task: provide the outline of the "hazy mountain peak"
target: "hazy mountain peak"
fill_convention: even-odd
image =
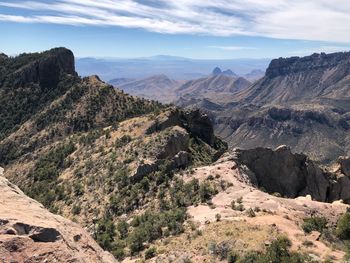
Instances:
[[[231,69],[229,69],[222,71],[219,67],[215,67],[212,72],[212,75],[221,75],[221,74],[226,76],[233,77],[238,77],[238,75],[234,73]]]
[[[213,75],[217,75],[222,73],[222,71],[219,67],[215,67],[212,72]]]

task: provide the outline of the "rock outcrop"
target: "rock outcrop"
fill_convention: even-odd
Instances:
[[[288,146],[280,146],[274,150],[266,148],[260,148],[245,150],[235,149],[233,152],[233,158],[244,170],[246,166],[251,172],[247,173],[252,183],[270,193],[278,193],[285,197],[294,198],[300,196],[311,195],[313,200],[325,202],[332,202],[338,200],[342,200],[346,203],[350,203],[350,179],[343,171],[347,171],[349,158],[340,158],[337,165],[339,168],[332,172],[329,169],[320,167],[305,155],[301,154],[293,154]]]
[[[0,200],[0,258],[1,262],[54,262],[95,263],[99,262],[108,263],[116,262],[112,255],[102,250],[86,231],[76,224],[69,221],[60,216],[52,214],[48,211],[39,203],[28,197],[16,186],[12,184],[2,176],[3,169],[0,167],[0,189],[1,193]]]
[[[175,108],[169,112],[159,120],[158,120],[153,124],[149,127],[148,132],[149,133],[156,131],[160,131],[173,126],[177,126],[185,128],[188,132],[193,134],[199,137],[205,142],[211,146],[214,146],[215,138],[213,126],[208,116],[199,110],[198,109],[184,110],[182,111]]]
[[[38,59],[31,63],[27,65],[16,73],[15,80],[14,84],[22,86],[31,83],[37,83],[44,87],[55,87],[58,83],[61,78],[62,73],[63,74],[78,75],[75,71],[74,57],[73,53],[69,50],[64,48],[56,48],[42,54]]]

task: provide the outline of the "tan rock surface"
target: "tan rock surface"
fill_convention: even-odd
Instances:
[[[102,250],[86,231],[76,224],[59,216],[53,214],[48,211],[38,202],[28,197],[16,186],[3,177],[3,168],[0,169],[0,262],[24,262],[28,263],[37,262],[63,262],[78,263],[101,262],[105,263],[116,262],[112,255]]]
[[[256,188],[249,182],[249,177],[243,169],[232,160],[222,158],[222,159],[212,165],[195,169],[193,174],[184,175],[186,180],[190,180],[193,178],[203,180],[211,175],[218,180],[224,180],[232,185],[225,190],[218,193],[212,200],[213,205],[211,207],[207,205],[192,206],[187,209],[193,220],[201,223],[201,228],[205,231],[206,225],[210,222],[216,222],[216,214],[220,214],[222,220],[246,222],[252,225],[260,226],[271,226],[277,229],[277,231],[288,236],[292,242],[292,249],[296,251],[301,251],[309,254],[320,260],[329,256],[336,262],[341,262],[344,253],[328,246],[321,241],[315,239],[314,235],[306,235],[300,227],[304,218],[314,215],[326,217],[330,224],[336,223],[339,215],[345,212],[347,206],[340,202],[328,203],[313,201],[308,197],[300,197],[293,199],[282,198],[271,195]],[[244,211],[235,210],[231,208],[231,201],[236,201],[241,198]],[[256,217],[249,217],[247,212],[250,208],[254,209],[258,208],[260,212],[255,212]],[[312,242],[313,246],[309,248],[302,245],[306,241]]]

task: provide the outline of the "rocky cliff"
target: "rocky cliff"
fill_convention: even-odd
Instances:
[[[4,178],[2,174],[2,168],[0,168],[0,189],[1,193],[0,208],[0,257],[3,262],[58,262],[95,263],[99,262],[107,263],[116,262],[112,255],[102,250],[86,231],[76,224],[69,221],[60,216],[54,215],[49,212],[39,203],[28,197],[17,187]]]
[[[265,190],[270,193],[278,193],[285,197],[294,198],[300,196],[310,195],[313,200],[324,202],[332,202],[338,200],[342,200],[346,203],[350,204],[350,178],[348,172],[350,158],[342,157],[330,168],[324,168],[319,166],[311,160],[306,155],[300,154],[293,154],[288,146],[280,146],[274,150],[263,148],[259,148],[247,150],[241,150],[237,149],[233,151],[233,158],[239,165],[246,166],[252,173],[247,173],[250,177],[251,182],[255,185]]]

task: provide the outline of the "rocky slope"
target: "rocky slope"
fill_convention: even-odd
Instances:
[[[148,243],[168,235],[176,235],[182,232],[183,224],[186,218],[185,208],[199,198],[201,185],[197,184],[190,189],[179,187],[184,182],[172,176],[175,171],[210,163],[218,158],[227,146],[215,137],[212,125],[208,117],[197,110],[183,111],[176,108],[168,108],[158,103],[131,96],[103,82],[96,76],[80,78],[63,64],[57,63],[60,59],[61,52],[67,56],[63,61],[72,61],[71,52],[65,49],[55,49],[47,52],[36,54],[28,54],[13,58],[8,58],[11,65],[22,64],[13,68],[15,75],[8,67],[0,91],[12,89],[14,93],[19,95],[1,105],[7,112],[17,112],[23,105],[32,113],[11,119],[10,124],[3,131],[3,137],[0,142],[0,162],[6,169],[6,177],[13,183],[17,184],[26,194],[40,202],[51,211],[65,216],[88,228],[89,232],[104,249],[111,251],[116,258],[121,259],[127,256],[137,255],[146,248]],[[47,68],[53,68],[58,65],[59,76],[39,72],[34,70],[32,78],[21,78],[27,68],[47,60],[48,56]],[[23,90],[41,90],[49,87],[49,93],[56,96],[48,96],[42,104],[36,104],[29,93],[26,100],[20,95]],[[39,79],[56,79],[47,87]],[[129,229],[125,232],[116,227],[122,223]],[[136,220],[142,220],[137,224],[128,224]],[[147,217],[150,213],[158,218]],[[149,220],[156,220],[156,224]]]
[[[339,220],[346,212],[349,206],[343,203],[339,198],[344,198],[344,202],[349,202],[346,196],[339,195],[332,197],[335,192],[343,191],[350,192],[347,186],[349,163],[349,159],[343,158],[334,166],[326,168],[320,167],[302,155],[292,154],[288,148],[282,146],[274,150],[262,148],[247,150],[235,150],[226,154],[212,165],[199,167],[192,170],[176,174],[186,182],[197,180],[201,182],[210,182],[217,188],[217,194],[212,197],[210,201],[194,205],[187,208],[190,219],[184,234],[164,240],[156,241],[153,245],[159,255],[155,255],[149,262],[167,262],[172,260],[176,262],[226,262],[233,250],[237,262],[295,262],[344,262],[346,242],[335,234]],[[280,249],[269,251],[275,246],[274,242],[282,236],[287,236],[292,245],[286,248],[292,252],[286,259],[281,259]],[[320,228],[306,224],[314,220],[325,220],[325,224]],[[332,189],[328,191],[326,189],[330,184]],[[125,262],[137,262],[135,259]]]
[[[212,117],[215,122],[215,129],[218,135],[229,143],[230,147],[239,147],[247,149],[257,147],[276,147],[281,144],[285,144],[291,147],[293,151],[305,153],[315,160],[324,163],[330,163],[342,155],[349,155],[349,131],[350,91],[349,53],[337,53],[333,54],[315,54],[311,56],[302,58],[295,57],[284,59],[280,58],[272,61],[264,77],[248,88],[233,94],[226,96],[226,101],[219,103],[219,107],[212,109],[204,108]]]
[[[0,188],[1,192],[0,211],[0,257],[3,262],[75,262],[79,263],[98,262],[117,262],[112,255],[102,250],[86,231],[76,224],[69,221],[60,216],[54,215],[47,211],[41,204],[34,200],[29,198],[17,187],[4,178],[2,172],[2,168],[0,168]]]

